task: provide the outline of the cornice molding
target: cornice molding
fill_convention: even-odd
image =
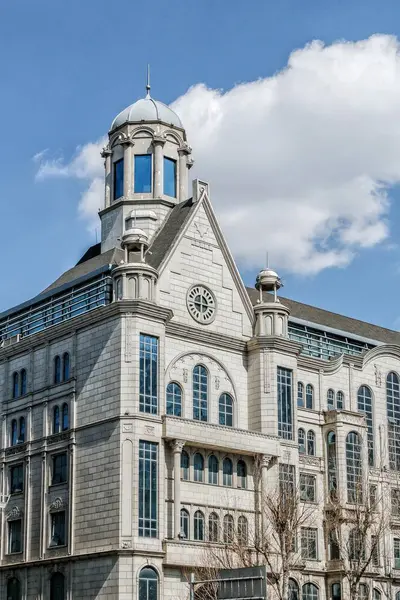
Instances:
[[[251,338],[247,343],[247,345],[249,352],[259,351],[265,349],[273,350],[283,352],[290,355],[295,356],[299,355],[303,346],[301,343],[279,336],[260,336]]]
[[[132,198],[127,198],[123,197],[123,199],[113,203],[111,205],[100,210],[98,213],[100,217],[118,207],[129,205],[136,206],[140,203],[140,205],[160,205],[165,206],[169,208],[173,208],[176,204],[163,198],[148,198],[144,199]]]
[[[239,339],[214,332],[209,331],[205,329],[201,329],[175,322],[169,321],[166,326],[166,335],[179,338],[196,342],[209,346],[231,350],[242,353],[246,351],[246,342]]]

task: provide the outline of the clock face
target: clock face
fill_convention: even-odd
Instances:
[[[200,285],[195,285],[188,291],[187,298],[187,307],[193,319],[200,323],[205,324],[209,323],[214,319],[216,311],[216,301],[214,296],[210,290],[204,286]]]

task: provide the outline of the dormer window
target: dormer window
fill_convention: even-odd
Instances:
[[[145,154],[143,155],[135,155],[134,160],[134,193],[151,193],[152,189],[152,154]]]
[[[164,157],[164,195],[170,196],[172,197],[176,197],[176,161],[168,157]]]
[[[113,196],[115,200],[123,196],[123,191],[124,169],[124,162],[123,158],[115,162],[114,161],[113,184],[113,189],[114,193]]]

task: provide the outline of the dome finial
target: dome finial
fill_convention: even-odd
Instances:
[[[150,88],[151,90],[150,81],[150,66],[148,63],[147,68],[147,75],[146,92],[146,97],[148,100],[151,96],[150,95]]]

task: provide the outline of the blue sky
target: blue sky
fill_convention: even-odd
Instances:
[[[0,34],[1,78],[0,110],[2,114],[3,142],[0,146],[2,229],[0,241],[4,264],[0,310],[4,310],[38,293],[63,271],[73,265],[95,240],[78,213],[78,203],[86,183],[73,177],[35,179],[38,167],[31,157],[45,149],[54,157],[68,161],[76,152],[76,147],[97,140],[106,133],[114,115],[143,94],[146,63],[152,64],[152,95],[168,103],[185,94],[190,86],[203,82],[209,88],[227,91],[239,83],[271,77],[286,66],[290,53],[317,38],[329,45],[340,39],[358,41],[377,33],[400,35],[400,6],[396,1],[294,0],[250,0],[246,2],[234,0],[154,0],[150,3],[120,0],[117,5],[106,1],[15,0],[0,7]],[[400,311],[397,300],[400,289],[400,252],[397,246],[400,232],[399,194],[395,185],[389,192],[391,208],[383,218],[390,232],[384,242],[355,250],[353,259],[347,266],[327,268],[313,275],[304,275],[301,266],[293,270],[283,267],[284,293],[291,298],[392,328],[399,325]],[[252,284],[257,270],[244,261],[241,270],[246,283]],[[274,251],[265,240],[265,245],[273,259]],[[213,185],[208,172],[201,175]]]

